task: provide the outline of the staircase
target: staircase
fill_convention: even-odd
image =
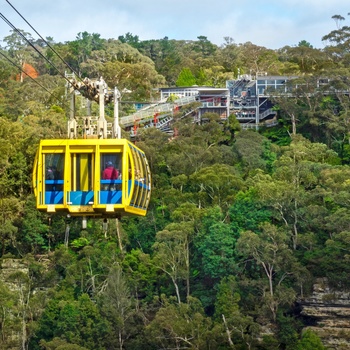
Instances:
[[[133,126],[135,122],[144,124],[148,122],[152,122],[155,114],[159,114],[157,118],[159,122],[164,118],[168,118],[174,111],[174,107],[178,106],[182,106],[196,101],[196,96],[190,96],[175,100],[173,103],[160,103],[149,106],[136,112],[131,115],[122,117],[119,120],[120,125],[123,127],[128,127]]]

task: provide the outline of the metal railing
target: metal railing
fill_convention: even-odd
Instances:
[[[196,101],[196,96],[190,96],[175,100],[173,103],[162,103],[156,104],[151,107],[143,109],[128,116],[120,117],[119,121],[120,125],[125,127],[128,126],[132,126],[136,121],[140,123],[146,122],[152,119],[156,113],[166,113],[173,112],[175,106],[182,106]],[[158,120],[159,118],[162,116],[158,116]]]

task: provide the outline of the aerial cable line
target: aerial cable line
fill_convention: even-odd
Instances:
[[[55,68],[58,73],[69,83],[71,83],[69,79],[59,71],[59,69],[48,59],[29,41],[21,32],[21,31],[14,26],[1,12],[0,14],[0,18],[1,18],[27,42],[39,55],[43,58],[54,68]]]
[[[55,68],[58,73],[70,84],[73,89],[78,91],[85,97],[91,100],[95,100],[96,102],[100,102],[96,98],[96,90],[98,90],[98,87],[88,79],[81,79],[79,75],[62,57],[34,28],[19,12],[10,2],[9,0],[5,0],[14,10],[30,27],[47,45],[61,60],[74,74],[82,84],[81,86],[75,79],[73,80],[68,79],[66,75],[63,75],[55,65],[48,59],[22,34],[5,16],[0,13],[0,17],[21,36],[36,52],[48,62],[51,66]],[[106,96],[106,101],[110,101],[113,97],[113,93]],[[85,88],[81,87],[85,85]]]
[[[99,103],[99,99],[97,95],[98,87],[86,77],[83,81],[79,76],[79,74],[74,71],[68,64],[49,44],[25,19],[10,3],[8,0],[6,0],[9,4],[21,17],[39,36],[50,48],[64,63],[69,69],[73,71],[74,75],[80,80],[79,84],[75,79],[71,80],[67,78],[67,76],[59,72],[58,68],[39,51],[19,30],[13,26],[11,22],[8,20],[0,13],[0,17],[10,26],[20,34],[24,40],[28,42],[30,46],[32,46],[34,50],[56,69],[59,74],[70,84],[73,89],[78,91],[85,97],[91,100],[94,100]],[[107,94],[105,102],[110,102],[113,97],[113,94]]]
[[[68,84],[72,86],[74,90],[78,90],[80,92],[86,97],[95,101],[98,102],[96,99],[98,87],[94,86],[94,84],[89,84],[89,79],[86,79],[82,80],[79,78],[81,81],[83,86],[85,86],[85,94],[80,91],[81,87],[82,86],[78,84],[67,78],[67,76],[62,74],[56,66],[37,49],[30,40],[28,40],[22,32],[18,29],[1,13],[0,12],[0,17],[30,45],[33,49],[53,67],[54,67],[61,77],[63,77],[68,83]],[[110,93],[106,98],[110,100],[111,100],[112,96]],[[95,96],[95,98],[91,98],[91,96]],[[91,94],[87,97],[86,94]]]
[[[56,95],[55,95],[43,85],[36,80],[27,73],[27,72],[8,57],[0,51],[0,55],[4,57],[7,60],[15,67],[21,71],[29,77],[32,81],[43,89],[51,96],[59,100],[62,98]],[[69,108],[70,110],[72,109],[70,108]]]
[[[1,55],[7,60],[15,67],[21,71],[25,74],[32,80],[42,88],[46,91],[52,96],[58,98],[52,94],[48,89],[37,81],[26,72],[18,65],[8,57],[0,51],[0,55]]]
[[[80,92],[81,85],[80,87],[75,81],[75,83],[68,79],[66,75],[63,75],[55,65],[48,59],[34,46],[32,42],[25,37],[21,31],[14,26],[2,13],[0,13],[0,17],[30,45],[39,55],[43,58],[53,67],[54,67],[61,77],[62,77],[72,86],[74,90],[78,90]],[[84,86],[85,84],[87,92],[96,90],[96,86],[93,90],[91,88],[91,84],[88,83],[89,80],[81,80],[81,79],[78,74],[79,81],[80,80]],[[14,9],[26,22],[39,36],[43,40],[48,44],[48,46],[52,49],[51,47],[42,37],[19,13],[16,9]],[[53,50],[58,56],[67,66],[70,70],[71,69],[70,67],[61,57],[55,50]],[[7,0],[6,1],[14,8]],[[112,96],[108,96],[109,99]],[[72,70],[75,74],[74,70]],[[20,70],[22,71],[21,67]]]
[[[46,44],[61,60],[80,80],[79,75],[62,57],[44,38],[38,33],[35,29],[21,14],[10,2],[11,1],[6,0],[6,1],[14,10],[28,25]]]
[[[69,85],[73,87],[74,90],[78,90],[80,92],[86,97],[82,91],[80,91],[81,87],[76,81],[74,83],[72,80],[68,79],[66,75],[62,74],[56,66],[37,49],[30,40],[27,39],[20,30],[15,27],[2,13],[0,13],[0,17],[29,44],[38,54],[48,62],[51,66],[55,68],[59,75],[65,79],[68,83]],[[98,102],[96,99],[97,93],[95,92],[99,89],[93,84],[88,83],[89,79],[86,79],[82,80],[79,78],[81,81],[83,86],[85,86],[85,94],[88,93],[95,96],[95,101]],[[112,95],[107,95],[107,98],[111,99]],[[88,96],[89,99],[92,99],[91,96]]]

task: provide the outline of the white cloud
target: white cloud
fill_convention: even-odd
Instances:
[[[321,3],[320,0],[253,0],[249,3],[240,1],[223,0],[219,3],[196,0],[159,1],[131,0],[105,0],[101,3],[95,0],[76,1],[68,0],[49,1],[45,0],[9,0],[13,5],[43,37],[52,36],[56,42],[62,42],[74,40],[77,34],[84,31],[101,34],[102,38],[115,38],[128,32],[139,36],[141,40],[154,39],[159,39],[167,36],[171,39],[183,39],[194,40],[200,35],[207,36],[209,40],[218,45],[222,44],[226,36],[232,37],[236,43],[243,43],[249,41],[255,44],[274,49],[289,45],[296,45],[302,40],[306,40],[316,47],[322,47],[321,38],[335,28],[335,22],[330,18],[335,14],[340,14],[346,18],[345,25],[350,19],[346,17],[349,10],[348,0],[335,0]],[[0,0],[1,8],[0,12],[6,17],[17,27],[36,35],[14,11],[5,0]],[[11,28],[0,19],[0,39],[8,35]]]

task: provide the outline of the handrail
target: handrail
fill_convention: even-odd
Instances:
[[[162,103],[156,104],[150,108],[141,110],[134,113],[128,116],[120,117],[119,121],[121,125],[126,126],[132,126],[135,121],[142,122],[149,119],[153,118],[155,113],[173,112],[174,106],[182,106],[196,101],[196,95],[194,96],[189,96],[175,100],[173,103]]]

